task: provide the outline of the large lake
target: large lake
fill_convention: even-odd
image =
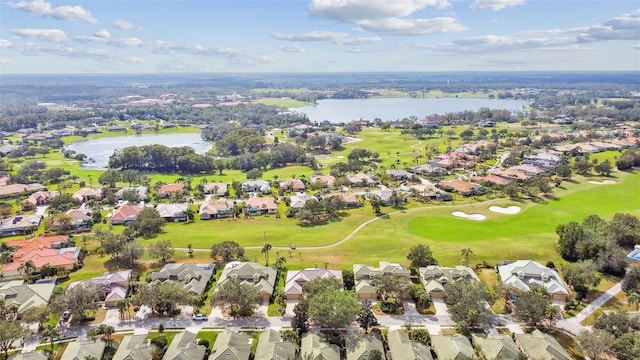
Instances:
[[[327,120],[333,123],[343,123],[361,119],[370,121],[379,118],[386,121],[392,121],[415,116],[421,119],[428,115],[467,111],[476,111],[484,107],[492,109],[503,109],[511,111],[523,111],[523,107],[529,106],[530,102],[522,100],[461,98],[372,98],[368,99],[350,99],[342,100],[330,99],[317,101],[316,105],[294,108],[289,110],[304,113],[313,122],[320,122]]]
[[[143,134],[139,135],[133,134],[125,136],[111,137],[90,140],[77,142],[66,145],[65,148],[87,155],[92,161],[83,163],[82,167],[96,169],[105,169],[108,164],[108,160],[115,150],[131,146],[137,146],[159,144],[171,147],[175,147],[188,146],[193,148],[197,153],[202,154],[209,150],[213,145],[202,140],[199,133],[181,133],[179,134]]]

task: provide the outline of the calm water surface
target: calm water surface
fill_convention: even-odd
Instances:
[[[320,122],[327,120],[333,123],[339,123],[362,119],[371,121],[377,118],[387,121],[392,121],[415,116],[421,119],[429,115],[465,111],[476,111],[483,107],[494,109],[503,109],[515,112],[523,110],[523,106],[528,106],[531,102],[522,100],[485,99],[465,98],[372,98],[368,99],[351,99],[339,100],[333,99],[319,100],[316,105],[289,109],[306,114],[312,122]]]
[[[201,154],[206,152],[212,147],[211,143],[203,141],[199,133],[182,133],[178,134],[143,134],[139,135],[133,134],[125,136],[102,138],[72,143],[66,146],[66,148],[86,155],[94,161],[83,163],[82,168],[103,169],[107,167],[109,158],[116,149],[121,149],[130,146],[137,146],[159,144],[171,147],[175,147],[188,146],[194,149],[197,153]]]

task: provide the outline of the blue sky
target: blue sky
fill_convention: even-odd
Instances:
[[[120,0],[82,1],[13,0],[0,2],[0,74],[101,73],[300,72],[389,71],[640,71],[640,0],[253,0],[216,0],[184,1],[149,0],[127,1]]]

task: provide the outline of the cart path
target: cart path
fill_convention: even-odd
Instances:
[[[423,206],[414,208],[398,210],[369,219],[358,226],[347,235],[338,241],[337,242],[325,245],[311,246],[296,246],[296,250],[311,250],[326,249],[338,246],[348,241],[366,226],[378,220],[383,219],[395,214],[412,212],[429,209],[455,208],[463,206],[467,207],[470,205],[455,205],[432,206]],[[499,199],[494,199],[472,204],[475,206],[487,205],[496,202],[505,201],[509,198],[501,198]],[[272,246],[272,250],[288,250],[292,248],[289,246]],[[263,246],[244,246],[245,249],[262,249]],[[198,248],[192,248],[193,251],[211,251],[210,247],[206,249]],[[187,251],[187,248],[175,248],[175,250],[183,251]]]

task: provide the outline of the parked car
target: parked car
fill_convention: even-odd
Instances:
[[[202,314],[194,314],[192,318],[193,320],[198,321],[204,321],[208,320],[208,317],[206,315]]]
[[[64,311],[62,315],[62,321],[65,322],[69,321],[71,314],[69,310],[65,311]]]

